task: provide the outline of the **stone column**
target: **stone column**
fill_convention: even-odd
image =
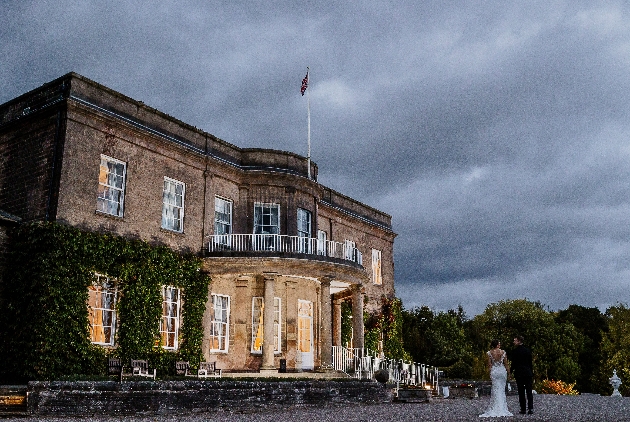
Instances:
[[[320,280],[321,285],[320,294],[321,324],[320,330],[321,346],[321,367],[323,370],[332,368],[332,326],[330,286],[332,280],[331,276],[321,277]]]
[[[341,304],[342,302],[339,298],[333,301],[332,313],[333,325],[333,346],[344,346],[341,344],[342,340],[342,323]]]
[[[353,348],[364,348],[364,335],[363,312],[363,302],[362,285],[352,285],[352,306],[353,328]]]
[[[274,363],[274,302],[275,284],[277,273],[269,272],[263,273],[264,281],[264,295],[263,332],[262,361],[261,372],[277,372]]]

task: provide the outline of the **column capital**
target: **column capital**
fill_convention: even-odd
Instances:
[[[319,281],[322,286],[330,286],[331,282],[334,280],[334,276],[330,275],[326,275],[318,278]]]
[[[277,278],[278,274],[277,272],[263,272],[262,275],[265,281],[266,280],[274,280]]]

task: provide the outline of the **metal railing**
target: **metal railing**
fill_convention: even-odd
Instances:
[[[350,244],[331,241],[323,241],[316,238],[270,234],[229,234],[227,235],[213,235],[209,236],[209,252],[223,252],[227,251],[242,252],[252,252],[261,251],[276,252],[299,253],[329,257],[347,260],[362,265],[362,254],[357,248]]]
[[[379,357],[377,353],[368,349],[351,349],[340,346],[333,346],[333,365],[334,369],[341,371],[357,379],[369,379],[373,378],[376,371],[382,369],[386,370],[389,374],[389,382],[405,385],[415,385],[438,392],[439,390],[439,369],[433,366],[400,360]]]

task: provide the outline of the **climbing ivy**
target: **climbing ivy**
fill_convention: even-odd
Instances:
[[[153,246],[139,240],[132,240],[113,235],[88,232],[60,224],[39,222],[22,225],[11,232],[11,245],[4,276],[4,309],[0,310],[0,352],[4,362],[0,367],[0,378],[9,381],[22,381],[34,379],[53,379],[68,375],[85,374],[103,375],[106,369],[105,358],[108,353],[126,359],[146,359],[163,374],[172,371],[172,362],[179,359],[188,360],[194,365],[200,361],[203,334],[202,319],[205,307],[209,277],[201,271],[201,260],[193,255],[181,255],[164,246]],[[87,306],[88,288],[93,282],[94,273],[103,273],[118,280],[119,299],[117,303],[118,326],[116,340],[117,347],[110,350],[90,343]],[[162,312],[161,288],[166,285],[180,287],[183,296],[182,321],[178,353],[168,352],[160,347],[159,324]]]
[[[402,309],[402,303],[400,299],[383,297],[381,304],[381,311],[374,314],[364,313],[364,321],[365,327],[364,342],[366,347],[372,350],[378,350],[378,344],[382,339],[384,355],[389,358],[398,359],[411,360],[411,356],[404,350],[402,326],[403,322]]]

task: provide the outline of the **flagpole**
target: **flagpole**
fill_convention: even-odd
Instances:
[[[307,133],[307,141],[308,145],[307,158],[307,164],[308,178],[311,179],[311,141],[310,137],[311,133],[310,110],[310,89],[307,89]],[[307,78],[311,79],[310,78],[309,71],[309,67],[307,67]]]

